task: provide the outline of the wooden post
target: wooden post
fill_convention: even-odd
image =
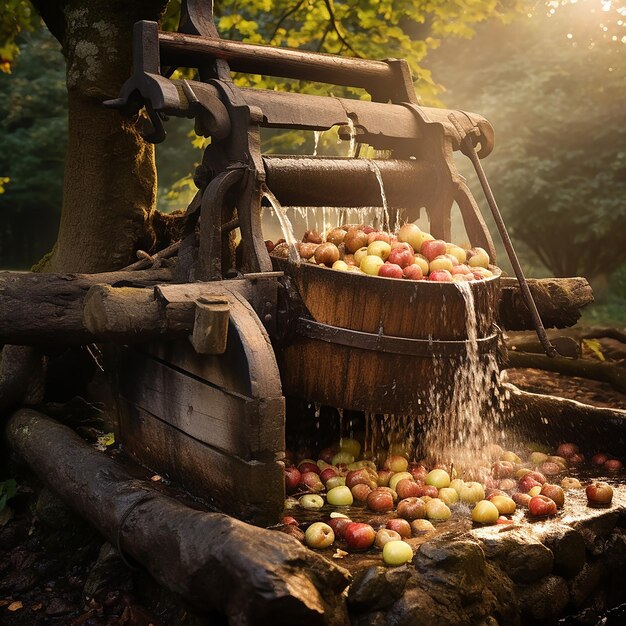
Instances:
[[[230,308],[228,298],[224,297],[200,297],[195,302],[195,316],[193,330],[190,340],[196,352],[202,354],[220,355],[225,352],[226,348]]]

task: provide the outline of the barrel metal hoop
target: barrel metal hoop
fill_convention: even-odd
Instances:
[[[426,357],[446,357],[466,355],[470,344],[469,340],[451,340],[417,339],[407,338],[371,333],[338,327],[325,324],[301,317],[298,321],[297,334],[309,338],[360,349],[411,356]],[[477,340],[478,352],[483,353],[496,350],[498,339],[497,331]]]

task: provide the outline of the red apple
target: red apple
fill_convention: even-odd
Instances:
[[[403,278],[411,280],[423,280],[424,276],[422,269],[419,265],[414,263],[405,267],[403,271]]]
[[[444,269],[445,270],[435,270],[429,274],[429,280],[436,282],[452,282],[452,275],[449,271]]]
[[[609,458],[607,454],[601,453],[597,453],[591,458],[591,462],[595,465],[604,465],[604,464]]]
[[[512,498],[517,505],[522,506],[527,506],[532,498],[526,493],[517,492],[512,495]]]
[[[446,251],[446,242],[442,240],[432,240],[430,241],[424,241],[421,246],[419,252],[427,258],[429,262],[433,261],[436,257],[441,255],[445,255]]]
[[[564,504],[565,498],[564,490],[559,486],[554,484],[546,483],[541,487],[540,494],[546,496],[555,502],[558,508],[562,508]]]
[[[343,243],[348,253],[353,254],[359,249],[368,245],[368,234],[362,230],[354,228],[347,230]]]
[[[557,504],[551,499],[544,495],[538,495],[533,497],[532,497],[528,505],[530,514],[535,517],[540,517],[554,515],[557,513]]]
[[[518,484],[519,488],[522,493],[526,493],[532,489],[532,488],[537,486],[541,487],[541,483],[540,483],[528,474],[527,474],[520,479]]]
[[[307,459],[302,461],[298,464],[298,470],[302,473],[311,472],[315,472],[316,474],[320,474],[320,470],[316,462]]]
[[[296,519],[291,516],[284,516],[281,521],[282,524],[287,525],[299,526],[299,524]]]
[[[404,472],[408,471],[408,461],[405,456],[401,455],[391,455],[385,459],[383,465],[383,469],[390,470],[395,473]]]
[[[396,532],[403,538],[410,538],[412,533],[411,532],[411,526],[408,520],[401,518],[394,518],[388,520],[386,524],[387,528]]]
[[[392,510],[394,505],[394,502],[392,494],[385,490],[389,488],[379,487],[369,493],[366,500],[368,508],[376,512],[380,513]]]
[[[344,533],[344,538],[349,548],[356,550],[365,550],[372,546],[376,537],[376,533],[373,528],[373,527],[365,523],[352,522],[346,526]]]
[[[334,477],[339,475],[339,472],[337,468],[330,466],[332,467],[327,467],[321,471],[320,476],[321,481],[326,484],[329,478]]]
[[[589,506],[605,506],[611,504],[613,495],[613,489],[608,483],[601,481],[595,481],[586,487],[586,493]]]
[[[414,264],[414,254],[412,249],[408,249],[405,247],[394,247],[391,251],[387,260],[390,263],[396,264],[402,268],[406,268],[406,267]]]
[[[617,471],[622,470],[623,466],[622,462],[616,459],[610,459],[605,462],[603,466],[606,470],[611,471]]]
[[[334,531],[336,537],[342,539],[344,538],[345,530],[348,524],[352,523],[352,520],[348,518],[338,517],[334,518],[331,518],[328,523]]]
[[[368,234],[368,245],[376,241],[382,241],[389,244],[391,243],[389,234],[383,231],[373,231]]]
[[[422,495],[422,485],[418,483],[412,479],[402,479],[397,483],[396,487],[396,491],[400,499],[411,497],[418,497]]]
[[[555,462],[547,461],[540,466],[541,472],[547,476],[555,476],[559,474],[564,469]]]
[[[369,485],[361,484],[356,484],[351,489],[354,499],[360,502],[366,502],[368,495],[371,493],[372,489]]]
[[[439,497],[438,496],[438,488],[432,485],[424,485],[420,487],[421,492],[419,497],[427,496],[433,498]]]
[[[382,277],[393,278],[399,279],[403,277],[403,272],[402,268],[398,265],[390,262],[384,262],[378,269],[378,276]]]
[[[457,274],[461,275],[472,274],[472,272],[469,266],[465,264],[460,264],[453,266],[451,272],[453,275],[457,275]]]
[[[577,453],[568,458],[568,461],[570,465],[578,465],[584,462],[585,460],[585,456],[581,453]]]
[[[291,494],[295,492],[301,480],[301,473],[293,464],[285,469],[285,484],[287,493]]]
[[[509,478],[513,476],[515,471],[513,464],[511,462],[503,461],[498,461],[492,465],[491,471],[493,476],[498,479],[505,478]]]
[[[417,497],[410,497],[399,501],[396,512],[398,516],[406,520],[411,521],[415,519],[426,518],[426,506],[423,500]]]
[[[557,448],[555,454],[562,457],[569,458],[580,451],[577,445],[572,443],[561,443]]]
[[[367,468],[363,468],[355,470],[349,471],[346,477],[346,485],[352,489],[355,485],[360,484],[368,485],[372,489],[377,488],[377,479]]]

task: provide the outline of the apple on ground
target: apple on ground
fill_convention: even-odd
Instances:
[[[320,495],[314,494],[306,494],[299,498],[298,502],[301,507],[305,509],[321,509],[324,505],[324,501]]]
[[[606,470],[611,471],[617,471],[622,470],[623,466],[622,462],[617,459],[610,459],[605,462],[603,466]]]
[[[432,469],[426,476],[424,480],[426,485],[431,485],[439,489],[449,486],[451,481],[449,474],[445,470],[441,469]]]
[[[460,487],[459,496],[461,502],[469,504],[473,504],[485,499],[485,494],[483,486],[479,482],[473,481],[466,482]]]
[[[318,473],[312,471],[308,471],[301,474],[300,485],[309,490],[316,492],[320,492],[324,490],[324,485],[320,479],[320,477]]]
[[[573,477],[564,477],[561,481],[561,487],[566,490],[573,489],[578,489],[582,488],[582,485],[578,479]]]
[[[285,479],[286,491],[290,494],[296,491],[301,479],[301,473],[293,464],[285,469]]]
[[[328,479],[325,484],[327,491],[336,487],[345,485],[345,476],[333,476]]]
[[[512,495],[512,498],[518,506],[527,506],[532,498],[528,493],[517,492]]]
[[[383,469],[390,470],[395,473],[404,472],[408,471],[408,460],[405,456],[401,455],[389,455],[385,460],[383,464]]]
[[[514,500],[511,497],[503,495],[494,495],[490,500],[496,507],[500,515],[510,515],[514,513],[516,509],[516,505]]]
[[[354,462],[355,458],[352,454],[344,450],[340,450],[332,457],[331,461],[332,465],[337,466],[341,464],[348,464]]]
[[[394,473],[390,470],[382,469],[378,471],[378,475],[377,482],[378,486],[389,486],[389,482]]]
[[[422,495],[422,485],[414,480],[405,478],[399,481],[396,485],[396,491],[400,499],[411,497],[418,497]]]
[[[601,481],[595,481],[586,487],[586,494],[589,506],[604,506],[609,505],[612,501],[613,493],[613,489],[608,483]]]
[[[383,546],[383,560],[387,565],[394,566],[399,566],[411,561],[413,558],[413,551],[410,545],[401,540],[399,541],[390,541]]]
[[[438,494],[439,499],[440,499],[448,505],[457,503],[459,500],[459,495],[457,491],[451,487],[446,487],[439,489]]]
[[[608,459],[609,461],[609,457],[607,454],[603,453],[598,453],[594,455],[593,455],[591,459],[591,462],[595,465],[604,465],[604,464]]]
[[[349,506],[353,504],[353,496],[350,490],[350,488],[344,485],[335,487],[329,490],[326,497],[329,504],[337,506]]]
[[[323,522],[315,522],[309,526],[305,532],[305,541],[308,547],[318,549],[322,549],[330,546],[334,542],[335,538],[333,529],[327,524]]]
[[[394,505],[394,500],[392,494],[388,491],[386,487],[377,487],[368,494],[366,502],[369,509],[375,512],[381,513],[392,510]]]
[[[528,505],[529,513],[535,517],[541,517],[555,515],[557,512],[557,506],[555,502],[547,496],[541,495],[536,495],[530,499]]]
[[[495,524],[500,514],[500,512],[495,504],[491,501],[483,499],[476,503],[472,511],[471,517],[474,522],[485,524]]]
[[[398,532],[385,528],[381,528],[376,532],[376,536],[374,544],[378,549],[383,549],[384,545],[390,541],[401,541],[402,538]]]
[[[397,472],[399,473],[394,473],[391,477],[389,481],[389,487],[395,491],[399,481],[405,479],[413,479],[412,474],[408,472]]]
[[[364,484],[356,484],[351,489],[352,494],[354,499],[360,502],[366,502],[368,495],[372,492],[372,488],[368,485]]]
[[[564,489],[560,486],[555,484],[547,483],[547,482],[542,485],[540,492],[542,495],[546,496],[555,502],[558,508],[562,508],[564,504],[565,498]]]
[[[331,518],[328,523],[334,531],[336,538],[343,539],[344,537],[345,529],[348,524],[352,523],[352,520],[344,517],[345,518]]]
[[[451,515],[451,510],[443,501],[437,498],[433,498],[426,503],[426,515],[429,520],[440,521],[444,521],[450,519]]]
[[[409,497],[400,501],[397,506],[396,512],[399,517],[410,522],[415,519],[424,518],[427,516],[426,511],[426,506],[427,506],[421,498],[415,497]]]
[[[371,525],[364,523],[352,522],[346,526],[344,532],[344,539],[349,548],[356,550],[365,550],[371,547],[375,541],[376,533]]]
[[[573,443],[561,443],[557,448],[555,454],[563,457],[568,458],[578,453],[579,449],[577,445]]]
[[[393,518],[388,520],[386,524],[386,528],[393,530],[399,534],[403,538],[411,538],[411,525],[408,520],[401,518]]]

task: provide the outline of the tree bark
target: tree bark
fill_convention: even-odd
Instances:
[[[529,279],[528,283],[543,322],[546,328],[563,328],[575,325],[581,314],[580,309],[593,302],[593,293],[587,279],[580,277],[570,278]],[[501,279],[502,292],[499,311],[501,325],[508,330],[533,330],[534,326],[529,312],[523,300],[519,284],[515,278],[506,277]]]
[[[39,269],[46,271],[97,272],[120,268],[131,262],[135,250],[140,247],[150,251],[154,238],[149,221],[155,209],[156,189],[156,174],[154,160],[154,148],[139,136],[134,122],[118,112],[105,109],[102,105],[103,100],[117,97],[121,86],[131,73],[132,24],[139,19],[158,20],[167,4],[167,0],[140,0],[132,3],[117,1],[112,3],[101,0],[57,2],[53,4],[39,0],[34,2],[55,36],[60,40],[67,63],[69,138],[64,180],[64,197],[58,238],[52,253],[41,262]]]
[[[152,488],[149,482],[135,479],[115,461],[90,447],[70,429],[35,411],[21,409],[10,420],[7,427],[8,441],[46,483],[70,506],[91,523],[114,545],[138,561],[162,585],[185,598],[203,611],[217,610],[226,614],[231,624],[273,626],[297,624],[338,626],[349,623],[342,593],[349,581],[349,574],[342,568],[302,546],[298,541],[281,533],[254,527],[222,514],[194,510]]]

